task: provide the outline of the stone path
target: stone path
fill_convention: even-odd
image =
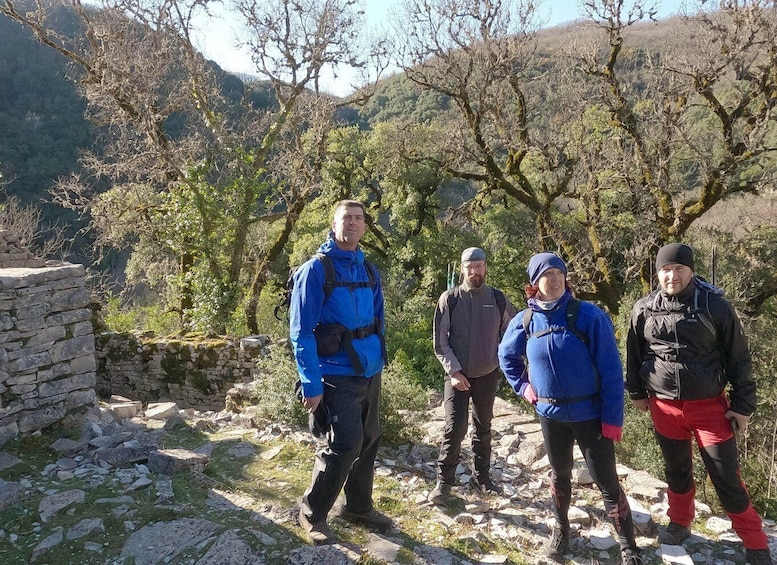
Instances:
[[[278,563],[326,565],[356,563],[368,557],[372,562],[428,564],[509,563],[507,556],[490,551],[495,541],[522,548],[525,563],[545,563],[539,553],[553,526],[547,492],[548,465],[538,424],[531,417],[498,399],[494,424],[494,478],[504,485],[504,496],[483,498],[464,485],[453,489],[454,507],[463,507],[461,513],[433,506],[425,500],[434,481],[433,461],[443,425],[441,407],[430,410],[422,444],[381,452],[376,474],[389,480],[396,480],[405,500],[413,502],[425,516],[430,530],[442,531],[464,549],[456,554],[444,548],[439,533],[411,540],[402,529],[418,516],[392,516],[398,526],[387,535],[367,534],[361,546],[345,544],[313,548],[300,541],[295,517],[298,510],[259,502],[244,495],[221,489],[203,472],[209,464],[213,445],[207,443],[192,451],[161,445],[169,429],[185,425],[201,430],[233,430],[235,438],[250,434],[255,441],[238,441],[228,450],[231,457],[241,460],[276,458],[284,446],[256,449],[284,435],[290,442],[311,443],[306,431],[275,425],[263,430],[249,429],[247,420],[239,414],[183,412],[170,402],[149,406],[143,414],[138,403],[125,399],[114,399],[86,418],[79,440],[60,438],[51,445],[52,461],[36,474],[11,483],[0,479],[0,512],[10,509],[39,516],[31,532],[16,533],[6,524],[0,524],[0,564],[49,563],[47,556],[68,542],[81,550],[69,563],[232,565]],[[664,483],[645,473],[620,467],[619,471],[631,505],[647,563],[703,563],[717,565],[743,564],[743,552],[727,518],[711,515],[709,509],[696,504],[706,532],[698,532],[682,547],[657,545],[654,522],[665,522]],[[574,533],[568,557],[571,563],[613,563],[615,541],[608,526],[601,499],[577,453],[575,501],[570,512]],[[170,476],[178,472],[190,473],[201,485],[212,513],[199,517],[175,517],[179,505]],[[122,520],[125,533],[122,547],[108,547],[100,541],[107,524]],[[137,520],[136,502],[152,497],[161,517],[143,523]],[[0,478],[22,462],[7,453],[0,451]],[[465,462],[456,469],[461,485],[468,484],[471,455],[465,448]],[[777,554],[777,531],[773,522],[767,523],[773,554]],[[104,508],[102,515],[86,515],[85,508]],[[236,520],[252,508],[250,521]],[[94,498],[96,488],[111,495]]]

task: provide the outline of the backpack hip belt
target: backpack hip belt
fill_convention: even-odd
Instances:
[[[378,332],[377,324],[374,321],[373,323],[353,330],[349,330],[345,333],[348,339],[363,339]]]
[[[545,403],[553,405],[559,405],[570,404],[583,401],[592,399],[599,395],[593,394],[591,395],[581,396],[577,397],[565,398],[554,398],[538,397],[537,400],[538,403]]]

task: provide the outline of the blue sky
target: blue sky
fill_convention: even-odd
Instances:
[[[210,22],[201,24],[194,44],[205,56],[214,60],[227,71],[254,74],[254,67],[247,53],[235,47],[238,31],[226,12],[219,5],[211,4],[216,18]],[[578,0],[544,0],[540,6],[540,12],[549,27],[571,21],[581,16]],[[400,3],[390,0],[363,0],[368,24],[376,26],[385,22],[391,9]],[[332,80],[325,81],[323,89],[333,94],[344,95],[349,94],[349,76],[340,70],[341,79],[336,82]],[[683,4],[684,0],[653,0],[658,7],[660,18],[668,17],[677,13]]]

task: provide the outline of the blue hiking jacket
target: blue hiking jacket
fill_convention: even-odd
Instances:
[[[325,269],[321,261],[312,257],[295,272],[289,313],[290,317],[290,337],[305,398],[311,398],[323,393],[322,375],[344,375],[372,377],[383,369],[384,363],[381,340],[377,334],[353,340],[353,345],[365,370],[363,374],[357,375],[349,359],[346,351],[342,350],[332,356],[319,357],[313,330],[319,324],[340,323],[351,331],[372,324],[377,318],[383,332],[384,302],[381,284],[378,276],[373,287],[348,288],[336,285],[326,301],[324,293]],[[338,248],[331,232],[328,240],[317,250],[332,259],[337,281],[368,282],[370,278],[366,269],[362,250],[348,251]]]
[[[523,396],[526,386],[533,386],[538,397],[560,399],[589,398],[569,403],[537,402],[536,409],[538,413],[550,419],[573,422],[597,419],[614,426],[622,426],[624,414],[624,388],[622,366],[612,323],[608,315],[592,303],[581,301],[575,328],[587,336],[588,346],[567,327],[566,310],[572,295],[568,290],[551,311],[544,311],[530,301],[533,312],[528,333],[534,334],[552,326],[564,329],[528,339],[523,327],[523,311],[513,318],[498,348],[500,367],[517,395]],[[529,368],[526,372],[526,360]]]

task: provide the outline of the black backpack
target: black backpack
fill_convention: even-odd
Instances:
[[[352,289],[356,288],[367,287],[373,288],[377,280],[377,272],[375,266],[365,259],[364,264],[369,280],[368,282],[343,282],[337,280],[334,266],[331,258],[321,252],[317,252],[310,257],[321,261],[325,271],[324,294],[324,300],[326,301],[337,286],[344,286]],[[280,321],[284,321],[279,314],[284,308],[286,311],[286,320],[288,320],[288,310],[290,305],[294,284],[294,276],[300,265],[290,268],[288,279],[280,301],[274,308],[274,316]]]
[[[538,337],[549,334],[554,331],[562,331],[567,328],[574,333],[585,345],[589,345],[587,336],[576,328],[576,323],[581,301],[579,299],[572,297],[567,305],[566,318],[567,323],[566,328],[562,327],[553,326],[534,333],[529,333],[529,325],[534,312],[531,308],[527,308],[524,312],[523,317],[523,329],[527,336],[527,340],[532,337]]]
[[[527,308],[524,312],[523,317],[523,328],[526,334],[526,339],[533,337],[538,337],[549,334],[555,331],[561,331],[567,329],[573,332],[575,336],[587,346],[589,342],[588,337],[582,332],[576,328],[576,323],[581,302],[578,298],[572,297],[567,305],[566,318],[566,327],[552,326],[531,334],[529,330],[529,325],[534,312],[531,308]],[[597,394],[593,395],[561,399],[553,399],[545,398],[539,399],[543,402],[560,405],[573,403],[594,398],[598,395],[599,385],[599,374],[594,359],[589,352],[589,356],[593,365],[597,380]]]
[[[450,317],[460,298],[460,286],[456,286],[448,293],[447,300],[447,306]],[[495,299],[500,312],[500,319],[503,318],[506,307],[506,296],[499,290],[492,287]]]

